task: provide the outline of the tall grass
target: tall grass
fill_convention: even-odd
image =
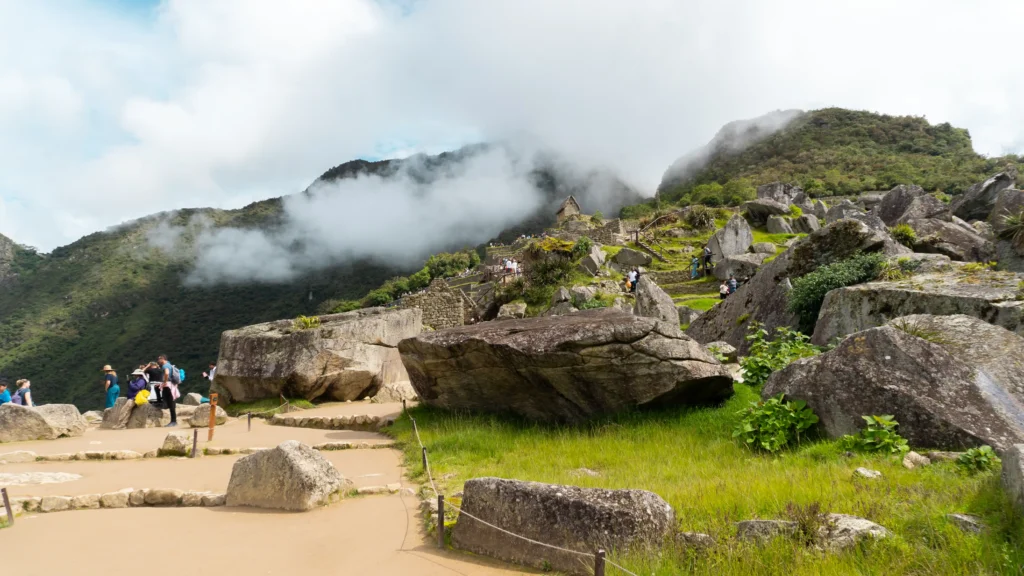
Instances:
[[[643,574],[918,574],[931,576],[949,574],[1015,574],[1024,561],[1024,523],[1014,517],[999,485],[998,470],[969,477],[959,474],[951,463],[909,471],[897,459],[880,456],[844,454],[835,441],[816,440],[774,457],[752,454],[730,438],[737,412],[758,397],[756,390],[737,384],[737,395],[719,408],[630,413],[577,427],[539,425],[503,417],[459,414],[423,407],[413,409],[439,487],[450,494],[460,490],[463,482],[473,477],[492,476],[591,487],[648,489],[664,497],[675,509],[680,530],[709,533],[721,543],[714,551],[697,555],[668,545],[659,557],[618,558],[633,571]],[[786,540],[759,547],[734,541],[734,522],[752,518],[783,518],[789,503],[804,505],[819,502],[824,510],[869,518],[892,530],[896,536],[863,548],[834,555],[821,554]],[[414,479],[425,481],[409,419],[403,416],[390,431],[405,448],[406,463]],[[956,512],[978,514],[991,529],[981,535],[966,535],[949,523],[943,515]],[[854,478],[853,472],[859,465],[882,471],[883,479],[871,481]],[[599,472],[596,477],[573,473],[583,467]]]

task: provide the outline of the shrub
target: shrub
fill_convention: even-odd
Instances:
[[[951,196],[940,191],[935,193],[935,197],[944,203],[950,203],[952,198]]]
[[[871,453],[900,454],[907,452],[909,448],[907,441],[896,432],[899,424],[890,414],[880,416],[862,416],[868,425],[855,436],[848,435],[843,437],[842,444],[848,449]]]
[[[988,471],[994,468],[1001,461],[991,447],[986,444],[978,448],[971,448],[957,458],[956,463],[957,467],[964,473],[971,474]]]
[[[596,211],[591,218],[592,222],[597,225],[603,225],[604,221],[603,215],[601,211]]]
[[[301,315],[293,321],[293,327],[297,330],[304,330],[318,328],[321,324],[319,316],[313,316],[309,317]]]
[[[427,287],[432,280],[429,268],[425,266],[420,270],[408,277],[408,287],[410,291],[416,291]]]
[[[787,504],[785,514],[788,519],[796,523],[795,537],[803,544],[809,546],[821,543],[825,536],[834,529],[831,521],[818,502],[814,502],[802,507],[794,503]]]
[[[1009,240],[1017,247],[1024,247],[1024,210],[1016,214],[1006,214],[1001,217],[1002,228],[999,234],[1001,238]]]
[[[883,281],[895,281],[903,279],[907,276],[905,273],[900,267],[898,263],[886,260],[881,264],[878,272],[877,279]]]
[[[715,228],[715,211],[707,206],[701,205],[694,205],[687,210],[684,216],[684,222],[693,229],[704,230]]]
[[[775,452],[793,443],[799,444],[802,434],[818,422],[818,418],[806,405],[803,401],[784,401],[783,393],[765,400],[754,402],[747,408],[737,413],[741,418],[733,432],[733,437],[738,438],[743,445],[750,449]]]
[[[746,339],[752,343],[748,355],[742,358],[740,364],[744,371],[744,382],[753,386],[763,385],[772,373],[783,368],[796,359],[817,355],[820,349],[809,343],[809,337],[802,333],[781,327],[776,330],[774,339],[769,340],[767,331],[761,323],[752,322]]]
[[[801,329],[808,331],[813,329],[826,294],[832,290],[865,282],[876,278],[885,256],[877,252],[869,254],[858,254],[845,260],[821,267],[793,281],[793,288],[789,294],[789,310],[799,316]]]
[[[582,258],[589,253],[593,245],[592,241],[588,237],[584,236],[577,240],[572,249],[572,257],[577,260]]]
[[[630,206],[625,206],[620,209],[620,218],[625,219],[639,219],[654,213],[655,209],[651,204],[644,203]]]
[[[394,300],[389,290],[382,288],[378,288],[368,293],[362,302],[364,307],[385,306]]]
[[[940,331],[927,328],[917,323],[904,318],[900,318],[891,323],[894,327],[912,336],[937,344],[943,344],[945,341]]]
[[[349,312],[357,309],[361,307],[360,301],[346,300],[348,301],[342,301],[337,303],[329,309],[329,313],[335,314]]]
[[[464,251],[455,253],[442,253],[431,255],[426,262],[426,268],[428,269],[431,279],[453,277],[474,266],[479,263],[479,255],[474,251]]]
[[[799,206],[795,205],[790,205],[789,211],[791,218],[798,218],[803,215],[803,211]]]
[[[899,224],[888,229],[894,239],[901,244],[912,249],[917,241],[916,231],[908,224]]]

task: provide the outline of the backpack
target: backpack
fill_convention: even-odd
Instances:
[[[169,376],[170,383],[177,385],[181,383],[184,379],[184,372],[173,365],[171,365]]]
[[[23,393],[23,389],[18,389],[15,393],[11,398],[11,403],[18,405],[24,405]]]

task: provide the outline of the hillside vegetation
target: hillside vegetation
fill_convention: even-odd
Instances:
[[[662,202],[686,201],[695,191],[706,198],[693,200],[707,203],[709,186],[718,185],[734,192],[724,203],[742,201],[757,185],[778,181],[797,183],[814,196],[850,195],[866,191],[888,190],[899,184],[917,184],[929,191],[957,194],[1011,162],[1024,167],[1024,158],[1011,155],[999,158],[987,158],[975,153],[968,131],[946,123],[933,125],[922,117],[881,115],[869,112],[830,108],[803,113],[786,115],[783,127],[773,132],[757,128],[757,121],[749,121],[741,134],[728,126],[704,149],[681,159],[667,171],[659,188]]]

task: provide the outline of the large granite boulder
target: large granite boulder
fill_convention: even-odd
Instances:
[[[773,215],[768,217],[766,226],[767,231],[772,234],[792,234],[794,231],[790,223],[790,219],[782,216]]]
[[[321,453],[297,441],[285,441],[275,448],[256,452],[240,459],[234,463],[226,494],[226,506],[242,506],[297,511],[306,511],[328,503],[331,497],[350,484]]]
[[[708,242],[708,246],[712,252],[714,262],[718,262],[727,257],[745,253],[753,243],[753,233],[746,220],[741,215],[737,214],[730,218],[724,227],[713,234]]]
[[[820,229],[820,225],[817,217],[811,215],[805,214],[793,219],[790,222],[793,232],[808,234]]]
[[[383,386],[392,382],[408,380],[396,347],[399,341],[419,334],[422,330],[422,313],[418,308],[398,309],[368,308],[347,313],[321,316],[319,328],[295,329],[291,320],[276,321],[224,332],[221,338],[218,368],[212,392],[219,392],[222,403],[250,401],[280,396],[345,401],[371,397]]]
[[[769,256],[768,254],[760,253],[748,253],[728,257],[717,263],[714,269],[714,276],[720,280],[727,280],[731,275],[738,279],[752,276]]]
[[[148,402],[140,406],[136,406],[132,409],[126,425],[127,429],[155,428],[162,427],[170,423],[170,416],[169,411],[161,408],[154,404]]]
[[[952,264],[940,270],[917,274],[907,279],[889,282],[871,282],[830,291],[825,297],[814,330],[812,342],[821,345],[829,343],[833,338],[883,325],[893,318],[915,314],[949,315],[960,314],[976,317],[1024,336],[1024,301],[1016,300],[1019,282],[1024,281],[1024,274],[966,269],[961,265]]]
[[[182,399],[181,403],[185,405],[194,406],[199,406],[203,404],[201,395],[197,393],[187,393]]]
[[[623,248],[612,257],[612,261],[621,266],[628,267],[649,266],[652,261],[652,257],[645,252],[627,248]]]
[[[473,518],[536,541],[578,552],[591,554],[599,548],[622,554],[660,548],[667,537],[675,531],[675,515],[671,507],[658,495],[644,490],[606,490],[493,478],[475,478],[465,482],[462,511],[452,533],[453,547],[523,565],[573,574],[591,574],[593,562],[581,562],[581,556],[532,543],[495,529]]]
[[[398,403],[404,400],[417,400],[418,397],[410,382],[406,381],[390,382],[379,389],[377,393],[371,399],[371,403]]]
[[[0,406],[0,443],[39,440],[51,440],[63,437],[81,436],[89,426],[74,405],[46,405],[33,408],[7,403]]]
[[[746,337],[749,320],[761,321],[770,331],[782,326],[797,328],[798,317],[788,310],[788,293],[791,288],[790,279],[799,277],[823,265],[847,258],[859,252],[889,251],[892,241],[888,234],[873,229],[862,222],[851,220],[842,220],[823,228],[796,242],[792,247],[758,269],[750,281],[740,286],[737,291],[690,324],[686,334],[701,342],[725,341],[738,349],[742,355],[750,348]]]
[[[787,184],[780,182],[775,182],[758,186],[756,192],[757,199],[767,199],[775,201],[785,205],[793,203],[794,199],[804,195],[802,188],[791,184]]]
[[[678,314],[673,300],[651,277],[644,275],[638,281],[635,296],[635,306],[634,313],[639,316],[653,318],[667,322],[677,322]]]
[[[946,221],[934,218],[914,219],[905,222],[914,229],[917,239],[914,244],[914,250],[918,252],[942,254],[955,261],[978,262],[988,262],[994,259],[996,255],[995,246],[971,228],[966,228],[951,221]]]
[[[996,199],[994,207],[988,219],[995,232],[1000,232],[1005,228],[1004,224],[1006,217],[1018,215],[1024,212],[1024,190],[1007,189],[1000,192]]]
[[[679,323],[681,325],[688,325],[695,319],[701,315],[704,312],[684,305],[678,305],[676,308],[678,313]]]
[[[502,305],[499,310],[495,319],[498,320],[522,318],[526,316],[527,308],[527,304],[524,302],[513,302]]]
[[[741,213],[745,213],[748,220],[756,226],[760,226],[765,225],[769,217],[785,215],[789,214],[789,206],[785,204],[766,198],[746,202],[741,205]]]
[[[995,207],[997,198],[1001,192],[1014,187],[1017,174],[1015,170],[1009,170],[997,174],[982,182],[972,186],[964,193],[953,200],[951,207],[953,214],[967,221],[976,220],[984,220],[988,218]]]
[[[190,426],[196,428],[205,427],[209,427],[210,421],[211,404],[206,403],[200,406],[188,417],[187,421]],[[217,405],[214,420],[216,426],[222,425],[226,423],[228,419],[228,415],[224,409]]]
[[[158,451],[159,456],[186,456],[191,452],[192,444],[192,439],[189,434],[182,432],[172,432],[167,435],[161,447]]]
[[[77,407],[71,404],[45,404],[35,408],[46,420],[51,427],[56,431],[58,437],[74,437],[83,435],[88,427],[88,423],[81,414]]]
[[[929,195],[924,195],[913,199],[904,212],[896,221],[895,224],[900,224],[909,223],[915,220],[924,219],[935,219],[950,222],[954,217],[951,213],[947,204],[933,196]]]
[[[580,267],[581,270],[593,276],[597,276],[605,262],[605,254],[598,245],[593,245],[589,253],[581,260]]]
[[[669,322],[629,315],[615,309],[595,309],[566,316],[533,318],[486,323],[432,332],[400,342],[399,349],[414,386],[423,403],[444,408],[515,414],[541,421],[580,422],[594,416],[619,412],[641,406],[706,404],[718,402],[732,395],[732,381],[727,370],[697,343],[680,332],[676,318]]]
[[[1000,269],[1002,270],[1020,273],[1024,273],[1024,245],[1018,245],[1008,240],[1000,240],[995,243],[996,257]]]
[[[865,213],[860,208],[848,200],[844,200],[839,203],[830,207],[826,213],[826,220],[827,224],[832,224],[842,219],[850,219]]]
[[[887,226],[894,226],[902,217],[914,200],[927,194],[921,186],[911,185],[898,185],[884,195],[876,207],[872,208],[872,212],[879,216]]]
[[[961,315],[947,316],[916,315],[899,318],[884,326],[852,334],[831,351],[812,358],[800,360],[771,375],[762,392],[764,398],[783,393],[792,399],[806,401],[830,437],[856,433],[863,425],[863,415],[892,414],[900,424],[899,431],[914,446],[948,449],[960,449],[987,444],[1001,450],[1024,441],[1024,338],[975,318]]]
[[[1024,443],[1018,443],[1005,450],[1002,456],[1002,483],[1005,491],[1016,508],[1019,514],[1024,515]]]

